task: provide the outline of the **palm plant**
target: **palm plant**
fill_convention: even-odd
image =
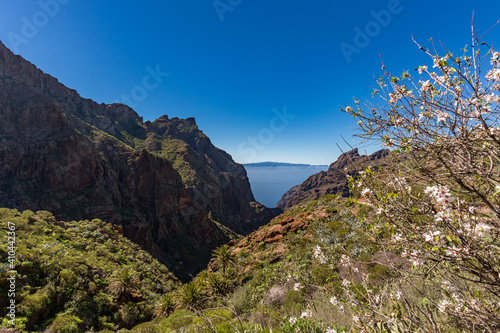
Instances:
[[[228,280],[220,275],[219,273],[210,273],[209,275],[208,273],[206,280],[208,284],[210,294],[216,296],[222,296],[227,294],[230,288],[230,285]]]
[[[227,245],[224,245],[213,251],[213,257],[212,261],[214,261],[218,266],[222,267],[224,277],[226,274],[226,270],[229,265],[234,263],[236,260],[236,256],[232,253],[230,249]]]
[[[206,295],[204,291],[204,286],[200,282],[196,281],[191,282],[186,284],[181,287],[178,291],[176,296],[178,305],[182,307],[191,310],[197,310],[202,307],[203,303],[206,299]]]
[[[173,295],[167,294],[162,297],[160,301],[156,306],[154,312],[154,316],[157,317],[167,317],[175,310],[176,306],[176,304],[172,296]]]
[[[119,299],[123,298],[125,302],[128,300],[131,294],[137,291],[140,281],[137,273],[129,268],[124,268],[114,272],[110,278],[110,283],[107,289],[112,294]]]

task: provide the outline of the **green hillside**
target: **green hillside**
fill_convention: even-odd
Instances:
[[[129,327],[152,318],[157,304],[164,294],[176,288],[179,284],[176,278],[161,264],[138,246],[122,236],[119,228],[99,220],[62,222],[56,220],[51,213],[43,211],[35,212],[0,209],[1,233],[6,236],[8,231],[8,226],[15,226],[16,309],[15,328],[24,331],[41,331],[50,326],[56,332],[71,332]],[[7,277],[11,277],[9,263],[8,253],[3,246],[0,250],[0,294],[7,295],[9,287]],[[3,296],[0,299],[0,315],[7,321],[6,312],[9,299]]]

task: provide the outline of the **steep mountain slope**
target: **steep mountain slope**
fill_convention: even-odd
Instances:
[[[122,226],[125,235],[148,250],[178,273],[194,272],[202,268],[209,258],[210,249],[227,238],[208,214],[211,210],[215,218],[229,216],[225,222],[239,232],[251,229],[251,225],[265,224],[273,215],[271,211],[254,203],[244,169],[238,165],[225,153],[218,158],[214,152],[219,152],[206,137],[197,145],[197,131],[166,131],[161,128],[162,118],[154,123],[144,123],[134,110],[121,104],[105,105],[81,98],[76,91],[69,89],[22,58],[13,54],[0,42],[0,159],[2,163],[0,170],[0,206],[14,208],[37,210],[49,210],[57,216],[71,219],[100,218]],[[178,150],[171,156],[153,144],[155,136],[170,133],[162,142],[165,146],[174,145],[184,146],[184,151],[195,152],[186,155],[185,164],[194,171],[192,178],[195,182],[212,184],[212,189],[200,190],[202,194],[214,189],[217,193],[210,202],[196,196],[196,186],[188,184],[189,191],[178,173],[186,171],[176,163],[183,150]],[[197,167],[196,164],[208,163],[209,159],[217,161],[208,166],[213,174],[202,173],[208,167]],[[219,169],[224,162],[235,165],[234,170]],[[216,183],[209,178],[212,174],[225,182]],[[234,194],[230,202],[225,194]]]
[[[364,155],[359,155],[358,149],[356,148],[341,155],[336,162],[332,163],[327,171],[322,171],[311,176],[301,184],[293,187],[282,196],[281,200],[277,203],[277,207],[284,209],[288,209],[299,203],[304,203],[321,197],[328,194],[336,194],[340,193],[345,196],[349,195],[348,182],[346,178],[346,173],[354,175],[368,165],[381,166],[388,162],[384,158],[389,154],[389,150],[380,150],[368,156]]]

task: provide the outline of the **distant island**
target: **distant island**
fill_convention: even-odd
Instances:
[[[269,162],[264,162],[252,163],[242,164],[246,167],[297,167],[324,167],[328,168],[328,165],[320,165],[300,164],[289,163],[279,162],[273,162],[267,161]]]

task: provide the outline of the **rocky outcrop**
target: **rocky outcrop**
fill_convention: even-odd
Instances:
[[[146,146],[149,150],[168,158],[181,175],[189,191],[191,199],[206,211],[211,213],[212,218],[239,233],[245,234],[268,222],[282,210],[271,210],[256,202],[251,190],[246,171],[242,165],[234,162],[231,156],[224,151],[215,147],[210,140],[197,126],[194,118],[182,119],[164,116],[152,122],[146,123]]]
[[[234,248],[236,253],[243,249],[251,251],[257,250],[261,244],[266,244],[279,243],[286,235],[295,233],[299,230],[303,231],[306,230],[310,223],[306,216],[307,214],[303,213],[293,217],[288,216],[286,217],[280,216],[270,224],[259,228],[258,230],[240,240],[232,240],[227,244]]]
[[[270,210],[255,203],[243,167],[235,163],[228,154],[214,147],[196,126],[194,119],[173,120],[163,117],[154,122],[145,124],[134,110],[122,104],[98,104],[79,95],[19,56],[14,55],[0,42],[0,174],[0,207],[50,211],[60,218],[71,219],[103,219],[121,226],[125,235],[149,251],[182,277],[204,268],[213,248],[227,239],[214,220],[227,213],[230,218],[226,224],[239,231],[250,229],[256,225],[266,223],[274,216]],[[183,150],[173,151],[164,147],[183,146]],[[190,174],[193,183],[185,182],[186,172]],[[206,194],[215,192],[210,202]],[[197,198],[197,190],[205,195]],[[186,165],[181,165],[178,160],[184,161]]]
[[[389,150],[380,150],[368,156],[364,155],[359,155],[358,149],[356,148],[339,156],[338,160],[330,165],[327,171],[322,171],[311,176],[301,184],[293,187],[285,193],[277,204],[278,207],[284,210],[292,207],[298,204],[317,199],[328,194],[340,194],[348,197],[349,193],[348,183],[346,175],[355,175],[369,165],[376,166],[382,166],[389,161],[385,158],[389,154]]]

